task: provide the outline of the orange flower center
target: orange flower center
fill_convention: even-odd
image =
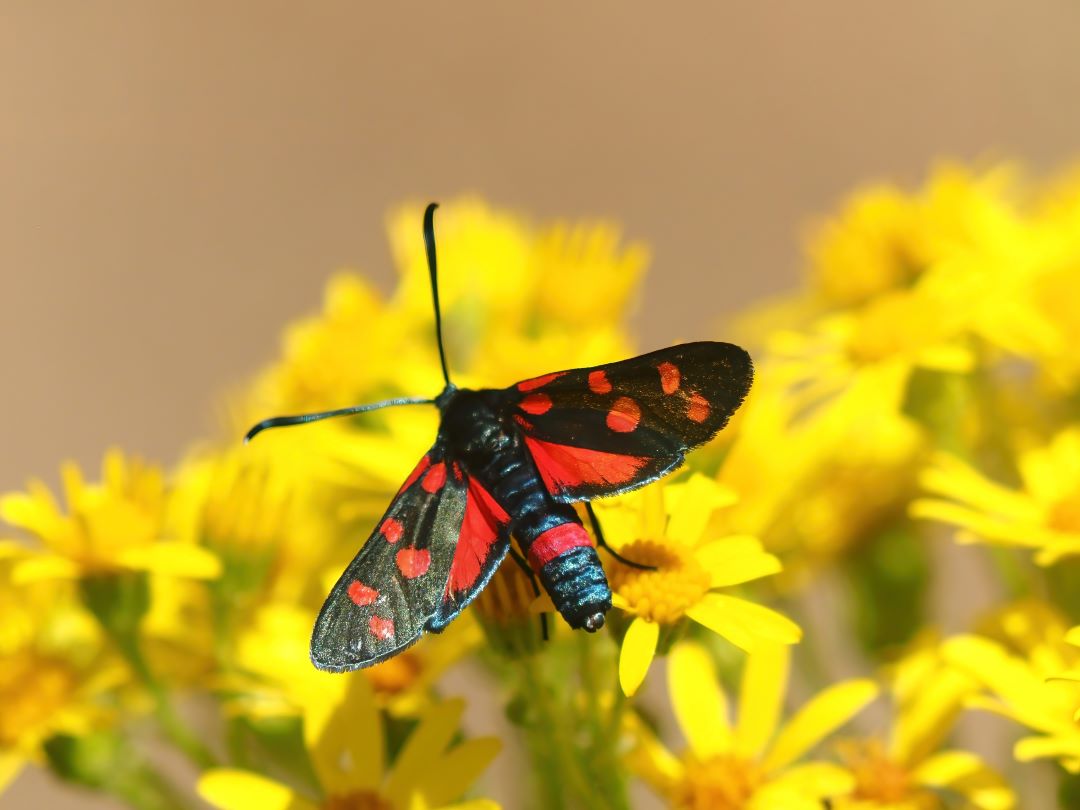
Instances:
[[[418,680],[423,670],[423,665],[419,655],[410,650],[402,653],[379,664],[363,671],[377,693],[387,696],[397,695],[405,691]]]
[[[928,795],[916,787],[907,768],[889,758],[880,740],[862,741],[847,741],[838,746],[842,760],[855,777],[856,785],[852,798],[883,803],[907,801],[920,802],[912,806],[921,806],[921,801]]]
[[[0,661],[0,730],[0,749],[14,747],[20,743],[35,742],[47,735],[58,712],[70,699],[76,688],[77,680],[71,669],[62,662],[25,651],[21,651]]]
[[[346,794],[334,795],[327,798],[323,804],[324,810],[393,810],[393,805],[376,793],[368,791],[357,791]]]
[[[620,555],[629,560],[645,565],[653,566],[655,570],[644,570],[616,562],[608,568],[609,581],[614,591],[628,603],[635,614],[649,621],[664,624],[671,624],[681,619],[689,608],[696,604],[710,589],[710,575],[686,550],[657,541],[641,539],[628,544],[619,550]]]
[[[1052,505],[1048,517],[1048,526],[1052,529],[1067,533],[1080,533],[1080,485],[1072,494]]]
[[[687,810],[741,810],[759,787],[765,782],[764,770],[757,763],[722,754],[700,762],[692,760],[687,763],[684,781],[676,788],[673,806]]]

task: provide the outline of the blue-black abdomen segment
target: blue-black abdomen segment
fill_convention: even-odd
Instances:
[[[603,616],[612,606],[612,594],[595,549],[591,546],[578,546],[565,551],[542,566],[538,573],[542,584],[560,613],[570,626],[576,629],[598,630],[603,623]]]

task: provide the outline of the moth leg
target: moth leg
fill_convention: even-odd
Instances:
[[[591,501],[584,501],[584,505],[590,519],[591,525],[597,542],[597,546],[604,549],[618,561],[625,565],[643,570],[656,570],[656,566],[639,563],[628,559],[624,557],[614,550],[607,542],[604,536],[597,517],[591,505]]]
[[[537,582],[535,574],[526,560],[517,549],[511,546],[509,550],[509,554],[514,561],[524,572],[528,578],[536,597],[541,595],[540,587]],[[546,613],[539,613],[543,641],[549,641],[548,617]]]

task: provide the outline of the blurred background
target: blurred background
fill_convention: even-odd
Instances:
[[[975,161],[1017,157],[1039,171],[1080,156],[1080,6],[1069,0],[954,2],[721,4],[547,3],[526,14],[497,2],[145,4],[120,0],[106,5],[14,1],[0,6],[0,256],[4,304],[0,327],[0,363],[4,376],[0,490],[20,487],[31,474],[53,481],[58,462],[68,456],[95,470],[103,448],[114,443],[167,463],[211,425],[217,394],[274,357],[282,324],[319,305],[325,280],[336,268],[357,267],[390,289],[392,269],[384,229],[386,210],[404,200],[441,199],[470,191],[538,218],[611,217],[654,251],[635,323],[643,350],[714,333],[712,319],[798,282],[804,227],[855,187],[880,178],[916,184],[939,157]],[[5,799],[29,803],[41,775],[32,772]]]

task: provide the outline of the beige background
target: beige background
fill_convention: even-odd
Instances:
[[[8,2],[0,2],[0,368],[4,368],[0,443],[0,490],[20,485],[29,473],[53,477],[60,458],[96,464],[104,447],[113,442],[167,461],[208,426],[214,394],[273,356],[282,322],[316,306],[325,276],[340,265],[363,267],[388,285],[389,258],[382,230],[384,210],[403,198],[445,198],[470,189],[541,216],[610,215],[654,247],[655,259],[638,322],[646,347],[706,334],[708,319],[793,283],[799,270],[800,225],[859,182],[888,176],[915,182],[935,157],[1020,156],[1045,169],[1080,155],[1080,5],[1073,0],[874,3],[844,2],[687,3],[557,2],[520,6],[503,2],[297,3]],[[29,806],[38,777],[31,775],[0,801],[6,807]]]

